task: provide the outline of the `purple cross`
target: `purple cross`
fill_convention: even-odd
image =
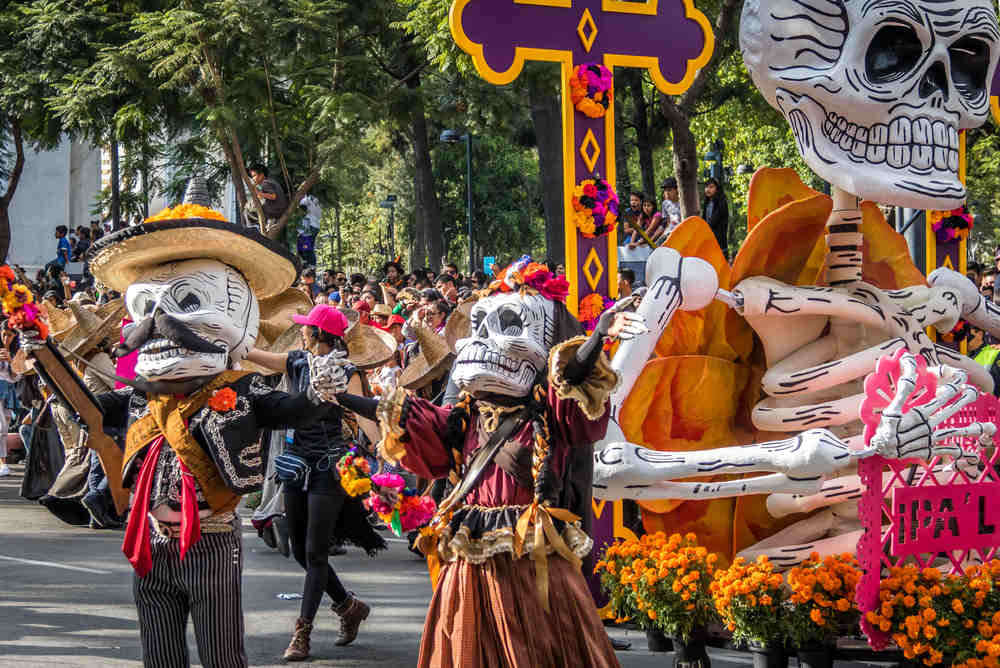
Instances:
[[[598,0],[456,0],[452,9],[452,32],[459,45],[473,56],[480,75],[494,83],[509,83],[518,76],[525,60],[563,60],[569,55],[573,64],[595,61],[610,67],[614,64],[647,68],[664,93],[681,92],[695,72],[711,55],[712,34],[705,16],[685,0],[649,0],[642,2]],[[578,25],[585,39],[593,40],[586,44],[578,33]],[[592,24],[584,19],[585,12],[589,13]]]

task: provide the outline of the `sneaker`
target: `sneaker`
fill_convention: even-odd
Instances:
[[[11,472],[9,467],[5,462],[4,464],[0,464],[0,477],[6,476],[10,475]]]

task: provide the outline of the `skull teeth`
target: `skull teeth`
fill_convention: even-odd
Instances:
[[[893,168],[911,167],[920,170],[938,169],[957,173],[959,160],[958,149],[959,138],[957,129],[941,121],[932,121],[926,118],[898,118],[887,124],[875,124],[869,128],[851,123],[837,114],[829,112],[823,124],[823,133],[833,143],[858,158],[874,164],[886,163]]]

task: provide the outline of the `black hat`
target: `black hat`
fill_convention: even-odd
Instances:
[[[382,268],[382,273],[386,274],[389,267],[395,267],[400,275],[406,274],[402,265],[398,261],[393,260],[385,263]]]
[[[661,190],[670,189],[674,189],[678,187],[678,182],[676,178],[672,177],[667,177],[663,182],[661,186]]]

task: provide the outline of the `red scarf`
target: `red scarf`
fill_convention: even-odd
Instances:
[[[139,577],[145,577],[152,569],[151,547],[149,537],[149,506],[152,484],[159,456],[165,441],[164,436],[159,436],[150,445],[137,480],[134,499],[123,543],[122,550]],[[193,474],[188,469],[183,462],[179,462],[182,476],[182,487],[180,551],[180,559],[183,560],[188,549],[201,539],[200,517]]]

